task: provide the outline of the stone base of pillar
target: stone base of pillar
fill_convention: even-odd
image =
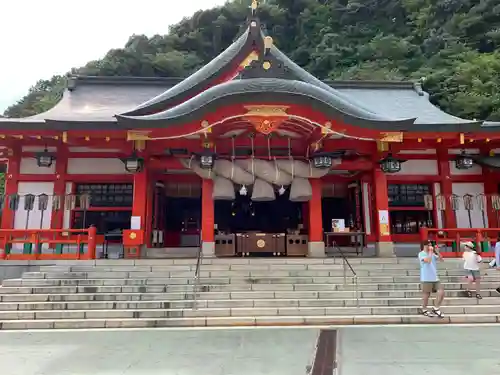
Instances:
[[[323,241],[319,241],[321,242],[309,242],[308,245],[308,257],[310,257],[321,258],[326,257],[325,249],[325,245]]]
[[[215,242],[202,242],[202,249],[201,247],[203,257],[214,257],[215,255]]]
[[[394,243],[392,242],[377,242],[375,245],[376,253],[377,257],[385,258],[396,257],[395,252]]]

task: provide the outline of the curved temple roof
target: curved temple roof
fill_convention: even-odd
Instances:
[[[363,127],[372,128],[373,126],[404,129],[413,123],[415,119],[399,119],[386,117],[356,106],[345,99],[319,87],[303,82],[292,80],[257,78],[246,80],[235,80],[214,86],[191,99],[179,105],[158,113],[142,116],[140,122],[134,116],[116,116],[126,124],[133,124],[137,127],[146,127],[154,125],[156,127],[166,127],[202,119],[203,115],[215,111],[219,106],[258,101],[260,103],[281,103],[300,104],[306,102],[320,111],[332,117],[341,118],[349,123]]]

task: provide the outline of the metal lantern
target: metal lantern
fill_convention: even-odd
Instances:
[[[131,156],[128,157],[122,160],[125,166],[125,170],[128,172],[133,173],[141,172],[144,166],[144,159],[138,156],[136,152],[134,151]]]
[[[320,152],[316,153],[312,155],[313,164],[315,168],[324,169],[328,169],[332,167],[333,163],[332,157],[330,153]]]
[[[474,160],[464,152],[462,152],[455,160],[455,165],[457,169],[462,170],[466,170],[472,168],[474,164]]]
[[[391,153],[389,153],[388,156],[379,161],[380,166],[381,170],[385,173],[396,173],[400,171],[401,171],[401,164],[407,160],[398,159],[393,157]]]
[[[55,155],[49,152],[48,151],[46,147],[43,152],[41,152],[37,153],[35,157],[37,162],[38,167],[49,168],[51,167],[53,163],[56,159]]]
[[[203,169],[212,169],[214,165],[216,154],[209,149],[208,148],[204,148],[204,149],[199,155],[199,159],[200,167]]]

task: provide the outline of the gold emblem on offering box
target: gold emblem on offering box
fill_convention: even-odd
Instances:
[[[257,247],[260,248],[264,248],[266,244],[266,243],[263,239],[259,239],[256,243]]]

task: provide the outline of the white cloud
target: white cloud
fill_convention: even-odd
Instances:
[[[76,2],[64,0],[0,0],[0,113],[9,105],[21,98],[38,79],[46,79],[55,74],[62,74],[74,67],[83,66],[86,62],[102,57],[109,49],[122,47],[132,34],[167,34],[169,26],[192,14],[198,10],[224,4],[226,0],[186,0],[182,1],[162,0],[121,1],[117,0],[87,0],[83,2]]]

